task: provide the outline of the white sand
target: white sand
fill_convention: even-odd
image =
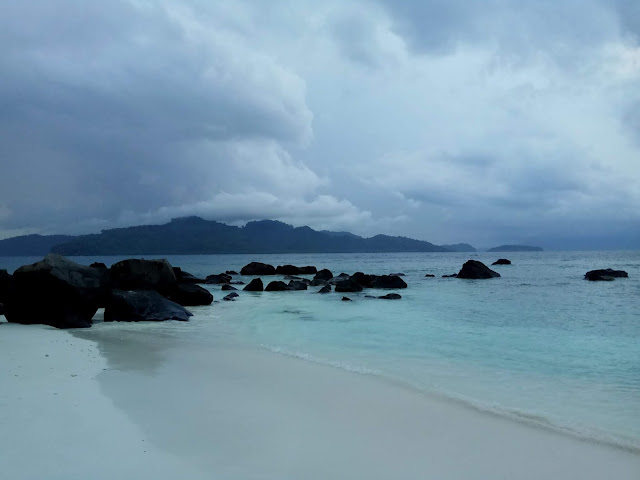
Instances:
[[[0,349],[3,366],[0,381],[0,464],[7,478],[73,478],[358,479],[640,479],[640,455],[579,440],[435,399],[375,377],[363,376],[267,352],[226,347],[183,344],[159,331],[124,325],[99,325],[78,334],[99,342],[95,344],[46,327],[24,327],[0,324]],[[110,370],[99,356],[98,349],[109,360]]]

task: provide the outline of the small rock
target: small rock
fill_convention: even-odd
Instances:
[[[431,274],[426,274],[425,277],[427,277],[432,278],[436,276],[432,274]]]
[[[395,293],[392,293],[382,296],[377,297],[380,299],[393,300],[401,299],[402,298],[401,295]]]
[[[330,285],[326,285],[322,287],[317,293],[324,294],[331,293],[332,290]]]
[[[226,284],[221,287],[222,292],[223,291],[234,291],[238,289],[228,284]]]
[[[507,259],[498,259],[498,260],[492,263],[492,265],[511,265],[511,261]]]
[[[232,301],[239,296],[237,293],[233,292],[223,297],[224,302],[225,301]]]
[[[254,291],[259,292],[263,291],[263,283],[261,279],[260,278],[256,278],[251,281],[243,290],[246,291]]]
[[[342,301],[352,301],[351,299],[345,296],[343,296],[342,299]]]

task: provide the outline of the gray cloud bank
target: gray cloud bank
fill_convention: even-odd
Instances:
[[[262,2],[142,1],[79,2],[51,0],[34,3],[7,1],[0,5],[0,237],[29,232],[84,233],[114,226],[163,222],[173,217],[193,214],[234,223],[266,217],[321,228],[406,235],[438,243],[465,241],[481,246],[510,242],[534,242],[549,248],[640,248],[640,8],[635,1],[576,0],[542,1],[392,1]]]

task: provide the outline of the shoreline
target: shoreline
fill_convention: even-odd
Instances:
[[[29,327],[1,324],[0,341],[11,362],[26,363],[27,345],[40,354],[44,348],[56,353],[50,364],[31,361],[33,383],[20,391],[28,400],[26,406],[7,396],[2,412],[38,405],[40,393],[65,377],[59,391],[76,400],[91,398],[89,403],[76,402],[76,407],[58,404],[58,413],[73,418],[75,408],[99,431],[106,431],[105,440],[92,437],[93,429],[84,427],[71,438],[74,429],[55,433],[61,450],[88,442],[92,445],[91,461],[100,465],[105,477],[95,476],[95,465],[83,458],[75,476],[65,471],[65,478],[104,478],[156,466],[155,478],[175,478],[176,472],[195,478],[287,478],[403,478],[415,478],[427,475],[437,478],[599,478],[636,478],[640,470],[640,455],[613,446],[591,442],[456,403],[397,383],[385,377],[359,374],[265,350],[231,346],[222,339],[211,347],[181,342],[151,325],[141,330],[123,324],[70,332],[40,327]],[[14,478],[40,478],[36,474],[20,476],[20,461],[12,455],[1,462]],[[66,381],[65,375],[79,367],[74,362],[90,359],[90,365]],[[46,453],[45,445],[36,441],[27,455]],[[3,418],[11,433],[20,427],[13,419]],[[6,438],[0,445],[0,459],[7,451]],[[115,466],[110,462],[117,453],[125,456]],[[54,378],[47,377],[49,367],[60,373]],[[9,367],[2,382],[7,384]],[[145,441],[133,445],[132,438]]]

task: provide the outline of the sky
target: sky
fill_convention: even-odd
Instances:
[[[484,248],[506,243],[532,244],[551,249],[640,249],[640,3],[636,0],[284,0],[183,1],[119,0],[80,2],[73,0],[0,0],[0,238],[32,233],[94,233],[106,228],[168,222],[171,218],[192,215],[238,225],[253,219],[276,219],[295,225],[373,235],[379,233],[408,236],[439,244],[465,242]]]

